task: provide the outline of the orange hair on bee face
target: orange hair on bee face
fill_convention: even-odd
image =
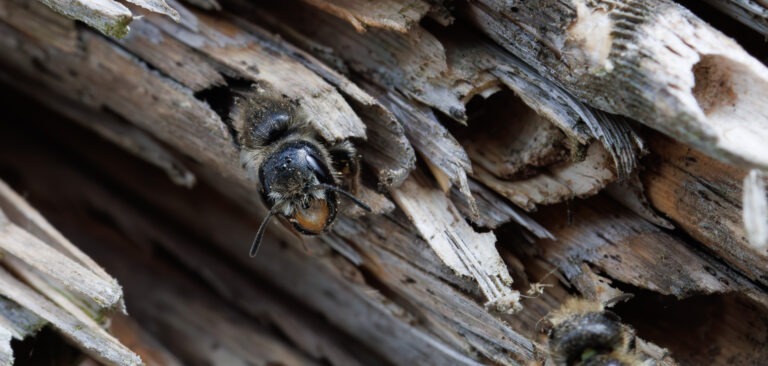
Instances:
[[[305,209],[303,208],[298,209],[294,218],[296,222],[304,228],[310,231],[319,232],[325,231],[327,224],[328,217],[330,214],[329,208],[327,202],[323,199],[314,199],[310,201],[309,207]]]

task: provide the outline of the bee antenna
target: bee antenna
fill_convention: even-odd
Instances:
[[[261,243],[263,235],[266,230],[267,225],[271,218],[277,211],[279,209],[284,205],[280,204],[275,204],[270,210],[267,215],[263,220],[258,230],[253,242],[252,246],[250,250],[250,257],[255,257],[257,253]]]
[[[350,193],[338,187],[331,185],[323,183],[318,184],[313,186],[309,188],[309,190],[326,189],[334,191],[343,194],[359,206],[369,212],[372,212],[372,209],[365,203]]]

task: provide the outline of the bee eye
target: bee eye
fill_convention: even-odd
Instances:
[[[306,159],[308,163],[311,167],[313,171],[317,173],[325,171],[320,167],[320,166],[315,158],[311,155],[307,155]]]

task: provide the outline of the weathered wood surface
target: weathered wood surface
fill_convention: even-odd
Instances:
[[[684,298],[738,294],[739,300],[727,300],[727,309],[754,309],[732,324],[711,315],[706,319],[726,331],[712,338],[714,359],[747,365],[766,359],[762,351],[739,356],[746,349],[764,349],[765,341],[740,324],[765,322],[765,254],[748,245],[741,217],[742,170],[697,153],[691,166],[686,145],[645,133],[647,147],[625,121],[581,102],[634,118],[703,149],[708,155],[750,167],[768,167],[754,139],[739,147],[721,135],[726,122],[739,137],[754,128],[761,135],[764,67],[716,32],[674,4],[633,1],[575,3],[542,8],[528,4],[514,10],[488,0],[450,9],[495,39],[501,48],[463,23],[447,30],[418,19],[426,15],[444,25],[451,19],[437,1],[407,14],[396,14],[408,1],[383,1],[374,8],[332,8],[347,1],[306,0],[331,14],[300,2],[263,10],[243,1],[226,1],[224,13],[202,13],[169,1],[180,14],[181,23],[136,9],[144,16],[125,40],[116,41],[57,17],[36,3],[2,0],[0,10],[0,79],[164,170],[178,185],[198,184],[192,192],[171,185],[152,170],[100,144],[77,144],[93,137],[69,127],[40,123],[41,139],[73,154],[52,159],[46,144],[0,146],[0,162],[13,167],[25,182],[102,262],[127,278],[128,304],[159,344],[181,360],[264,362],[288,359],[297,364],[405,364],[543,363],[548,355],[535,325],[572,294],[602,301],[624,291]],[[245,254],[263,211],[255,182],[241,169],[226,111],[232,96],[227,87],[268,81],[312,116],[312,125],[326,140],[352,139],[365,160],[363,198],[374,206],[376,215],[340,217],[333,233],[304,242],[310,253],[303,253],[298,238],[279,224],[270,226],[260,258],[251,261]],[[638,195],[625,195],[628,210],[599,192],[610,184],[634,177],[645,147],[652,152],[640,174],[652,206],[701,244],[651,225],[646,219],[667,226]],[[647,329],[689,364],[702,361],[694,346],[658,334],[683,323],[648,322]],[[719,77],[725,59],[736,106],[701,106],[728,90],[703,88],[701,81]],[[661,364],[674,364],[667,351],[640,340],[640,349]],[[637,53],[616,51],[636,44],[650,49],[651,69],[635,63]],[[563,16],[549,28],[536,28],[546,10]],[[654,29],[683,39],[665,50]],[[93,166],[99,174],[68,169],[67,164]],[[71,217],[61,214],[62,201],[79,208]],[[49,181],[66,182],[56,193],[45,190]],[[636,19],[625,14],[628,6],[641,6]],[[264,351],[244,346],[244,338],[263,345]],[[189,305],[167,316],[155,310]],[[114,242],[118,257],[99,241]],[[38,286],[54,299],[55,287]],[[151,286],[151,294],[129,289]],[[197,275],[210,289],[188,278]],[[128,262],[147,271],[136,274]],[[280,32],[279,38],[259,26]],[[627,31],[610,33],[612,25]]]
[[[348,67],[367,79],[384,87],[394,88],[415,99],[442,112],[460,122],[465,122],[467,118],[465,104],[475,96],[487,97],[505,87],[514,90],[529,107],[551,120],[582,144],[588,143],[590,137],[600,140],[611,153],[620,174],[628,174],[635,166],[632,142],[627,140],[628,132],[614,125],[619,124],[601,114],[597,115],[556,85],[541,77],[536,71],[481,37],[473,29],[437,30],[430,31],[418,25],[405,34],[377,31],[359,33],[351,26],[333,17],[319,15],[305,8],[289,6],[267,9],[275,18],[267,17],[267,22],[273,27],[286,31],[293,41],[305,46],[312,52],[318,44],[336,51]]]
[[[751,170],[744,178],[742,198],[743,210],[742,219],[744,223],[744,228],[749,244],[754,248],[758,250],[765,250],[768,245],[768,221],[764,219],[768,216],[768,192],[766,192],[766,177],[760,170]]]
[[[2,298],[0,301],[0,325],[9,330],[15,340],[21,340],[30,335],[32,335],[43,327],[46,323],[46,321],[13,301]]]
[[[13,357],[13,353],[11,347],[11,343],[12,335],[11,331],[2,325],[0,325],[0,365],[7,366],[13,365],[14,358]]]
[[[94,324],[86,324],[18,280],[5,270],[0,268],[0,294],[26,308],[36,315],[46,320],[64,335],[83,349],[83,351],[102,362],[109,365],[141,365],[141,359],[98,326]]]
[[[70,18],[79,20],[97,29],[105,34],[119,38],[123,37],[130,31],[129,24],[133,19],[131,11],[121,3],[111,0],[75,0],[71,1],[57,0],[38,0],[57,12]],[[169,6],[162,0],[127,0],[132,3],[154,12],[166,15],[178,22],[180,20],[178,12]]]
[[[179,150],[189,153],[220,176],[236,177],[241,188],[236,194],[248,197],[255,208],[260,207],[255,184],[250,182],[237,163],[235,147],[224,123],[206,104],[195,98],[193,93],[184,93],[182,87],[174,82],[152,72],[111,43],[101,38],[91,36],[89,31],[83,30],[83,46],[91,51],[84,53],[60,53],[56,59],[48,59],[50,70],[59,70],[64,78],[52,77],[48,80],[53,88],[70,94],[85,93],[91,105],[102,105],[119,113]],[[305,83],[300,87],[290,84],[290,80],[277,81],[278,76],[312,72],[296,62],[278,64],[266,47],[255,43],[239,43],[250,47],[236,50],[234,54],[222,53],[234,48],[218,48],[218,43],[203,41],[198,44],[192,33],[160,17],[156,17],[160,29],[168,29],[170,34],[227,65],[232,73],[240,72],[241,77],[253,77],[270,82],[276,87],[290,89],[301,102],[306,102],[308,110],[324,128],[326,137],[333,139],[353,136],[354,129],[347,123],[360,120],[348,105],[339,112],[332,107],[338,102],[346,104],[339,95],[319,78],[314,77],[326,91],[322,93],[311,84]],[[380,182],[384,187],[394,185],[406,175],[413,161],[394,161],[403,166],[399,179],[392,179],[389,173],[379,174]],[[372,122],[368,127],[377,130],[376,144],[389,143],[391,147],[399,145],[392,137],[386,142],[382,136],[393,136],[386,131],[387,125]],[[199,19],[190,13],[184,13],[189,21],[195,20],[202,33],[211,32],[202,21],[207,21],[212,28],[222,29],[225,23],[217,23],[203,15]],[[114,83],[116,77],[124,87],[120,93],[101,94],[98,90],[105,85]],[[11,56],[22,68],[33,54],[17,53]],[[259,60],[241,58],[244,53],[260,57],[268,65],[262,65]],[[183,114],[171,113],[178,105],[189,106]],[[382,166],[374,153],[366,156],[376,166]],[[243,65],[258,62],[258,74]],[[312,106],[317,107],[334,114],[324,115]],[[137,88],[148,93],[127,92],[132,88]],[[158,115],[146,109],[147,104],[154,107]],[[87,82],[77,75],[91,75]],[[322,101],[312,101],[323,95],[328,97]],[[471,229],[457,236],[471,235]],[[270,65],[274,65],[275,73],[270,75]],[[254,39],[251,34],[242,34],[247,39]],[[95,69],[98,64],[109,68]],[[143,109],[146,113],[132,113]],[[298,70],[287,70],[290,65]]]
[[[221,208],[215,209],[219,204],[202,209],[202,211],[211,214],[209,218],[199,216],[197,212],[201,211],[201,204],[211,205],[205,202],[214,202],[218,200],[206,200],[198,203],[192,196],[182,199],[175,198],[169,193],[158,194],[156,190],[163,186],[170,190],[169,183],[163,183],[161,175],[155,175],[157,181],[153,183],[143,182],[133,182],[128,178],[136,174],[129,169],[129,165],[124,162],[116,164],[107,157],[100,157],[96,154],[85,151],[78,156],[90,156],[89,161],[98,160],[103,162],[96,170],[116,175],[115,181],[124,182],[120,185],[127,185],[139,190],[146,190],[146,187],[154,187],[153,190],[142,193],[144,199],[151,200],[170,210],[167,214],[161,216],[183,218],[195,221],[195,225],[184,227],[197,227],[201,235],[206,236],[213,235],[220,238],[215,240],[221,248],[232,254],[232,257],[249,267],[253,268],[269,281],[273,281],[273,278],[279,278],[279,287],[291,292],[295,296],[313,298],[317,296],[322,298],[323,289],[328,289],[327,284],[331,277],[325,277],[329,275],[319,275],[324,272],[314,272],[323,268],[335,268],[344,275],[333,281],[341,281],[340,284],[350,281],[358,286],[363,286],[360,294],[367,294],[364,298],[380,292],[363,285],[363,279],[372,274],[377,278],[385,280],[386,288],[394,289],[407,299],[411,299],[407,303],[417,304],[417,309],[432,309],[430,313],[420,315],[415,318],[427,317],[431,325],[435,327],[432,331],[440,330],[441,337],[448,337],[456,342],[469,334],[474,334],[470,338],[472,347],[482,347],[482,355],[491,355],[499,362],[509,362],[508,355],[503,357],[504,353],[499,353],[493,349],[507,343],[499,340],[515,335],[510,332],[509,326],[498,323],[500,333],[494,336],[487,326],[494,322],[493,317],[489,317],[485,312],[474,300],[466,299],[454,290],[445,291],[449,289],[441,281],[453,278],[452,282],[458,280],[449,273],[445,273],[438,259],[430,256],[425,243],[418,244],[420,239],[413,237],[409,239],[394,237],[389,238],[384,248],[376,249],[381,241],[376,238],[389,233],[396,232],[397,224],[387,224],[387,220],[379,220],[374,227],[378,229],[370,237],[372,241],[367,243],[365,238],[366,232],[360,232],[361,228],[347,228],[347,224],[339,227],[339,234],[347,238],[344,240],[355,240],[356,246],[365,252],[366,263],[363,267],[368,275],[364,276],[355,269],[342,261],[334,260],[332,256],[323,261],[328,267],[322,266],[307,273],[305,277],[297,278],[285,277],[285,273],[302,273],[300,269],[306,267],[304,255],[298,255],[302,250],[290,245],[281,250],[296,251],[295,265],[287,267],[287,263],[277,259],[282,258],[278,243],[270,243],[265,249],[265,260],[253,263],[241,255],[243,250],[243,242],[247,244],[255,222],[243,221],[244,226],[235,223],[243,219],[240,213],[234,213],[224,214]],[[717,267],[712,267],[716,274],[710,275],[704,265],[699,265],[697,260],[692,260],[696,255],[687,254],[683,255],[684,251],[680,252],[682,243],[668,240],[661,243],[665,244],[652,247],[654,254],[657,250],[660,258],[669,258],[665,261],[658,259],[636,261],[640,258],[624,251],[633,250],[632,240],[642,240],[642,242],[634,242],[635,248],[644,248],[647,243],[654,243],[660,239],[646,238],[644,234],[639,234],[636,239],[632,239],[624,245],[610,245],[606,247],[615,251],[612,255],[621,258],[625,264],[619,267],[618,272],[610,272],[611,278],[620,278],[627,283],[634,284],[641,288],[660,289],[672,288],[679,296],[684,296],[708,289],[714,289],[715,293],[726,291],[731,293],[744,290],[743,285],[739,285],[739,281],[744,282],[732,273]],[[231,271],[225,270],[230,266],[224,265],[217,265],[209,259],[203,260],[210,257],[205,255],[198,257],[194,254],[195,250],[189,251],[190,240],[181,238],[179,244],[173,244],[167,235],[152,232],[159,230],[169,225],[161,224],[159,228],[152,224],[157,214],[152,215],[147,212],[143,213],[138,212],[130,214],[131,218],[121,218],[120,215],[126,215],[137,208],[131,209],[127,203],[119,204],[105,192],[100,188],[98,183],[87,183],[76,178],[72,186],[76,187],[71,194],[79,195],[83,192],[90,192],[87,198],[88,205],[97,204],[104,210],[117,215],[113,217],[124,232],[130,233],[129,236],[144,243],[142,247],[149,248],[160,243],[170,250],[192,269],[207,268],[212,270],[206,272],[207,279],[224,294],[228,293],[235,297],[240,296],[233,294],[249,293],[255,291],[252,289],[248,290],[243,287],[238,287],[236,279],[239,275],[231,274],[226,277]],[[322,306],[324,313],[336,322],[341,322],[351,334],[358,334],[366,329],[371,329],[372,324],[360,323],[358,318],[349,319],[350,310],[342,311],[341,309],[349,309],[351,299],[348,284],[331,291],[338,294],[346,305],[342,308],[342,303],[334,301]],[[530,319],[528,327],[533,330],[536,322],[550,310],[557,307],[558,303],[553,300],[543,308],[539,305],[535,306],[530,301],[524,302],[524,312],[504,319],[513,324],[520,321],[514,319]],[[393,319],[410,318],[414,315],[407,315],[414,311],[412,305],[405,307],[395,304],[402,304],[401,300],[391,303],[387,303],[393,299],[387,296],[388,300],[382,308],[368,306],[368,312],[378,308],[378,312],[387,309],[384,314],[394,311],[397,316],[381,323],[391,327],[398,323]],[[24,165],[37,166],[35,175],[24,180],[31,182],[40,182],[40,189],[44,188],[44,182],[54,176],[65,177],[69,175],[55,169],[51,170],[51,164],[46,164],[38,160],[34,163]],[[658,277],[650,282],[636,280],[631,277],[634,272],[633,266],[639,265],[650,266],[648,265],[658,266],[643,273],[661,273]],[[396,340],[404,337],[403,332],[410,327],[394,327],[392,337],[375,338],[376,342],[370,344],[376,344],[380,345],[386,339],[392,342],[392,347],[401,347]],[[593,259],[586,258],[572,259],[577,261],[584,260],[607,269],[611,270],[611,260],[605,261],[603,257],[604,252],[596,251]],[[23,151],[18,151],[10,156],[20,155],[33,157],[37,155],[40,160],[40,153],[35,153],[36,146],[25,146]],[[628,218],[634,217],[636,224],[651,232],[657,232],[663,239],[663,234],[635,216],[624,214]],[[585,219],[581,223],[598,222],[602,221],[580,212],[574,213],[574,217]],[[460,328],[470,327],[459,333],[446,332],[444,322]],[[559,216],[562,220],[566,220],[567,216],[565,211],[561,211],[559,215],[552,215],[542,211],[542,215],[554,219]],[[401,362],[416,356],[414,354],[400,353]],[[670,258],[681,265],[688,269],[675,269],[675,266],[670,266]],[[721,280],[734,281],[734,287],[722,287]],[[464,309],[468,312],[465,317],[461,316],[457,318],[457,309]],[[673,286],[668,283],[669,278],[673,278],[683,284]],[[691,273],[693,279],[679,278],[681,273]],[[242,307],[246,304],[258,303],[255,296],[253,301],[241,300]],[[577,285],[584,294],[590,293],[585,285]],[[581,244],[581,235],[573,234],[572,238]],[[594,232],[601,233],[606,230],[600,227],[594,227]],[[633,232],[637,229],[627,230],[616,229],[618,233]],[[529,267],[531,262],[525,259],[526,271],[533,270]],[[373,297],[375,304],[383,300],[378,295]],[[559,236],[568,240],[569,236],[558,231]],[[144,224],[139,226],[132,220],[143,220]],[[457,285],[467,288],[468,283],[456,282]],[[222,226],[230,228],[223,231],[213,229]],[[320,255],[322,259],[327,255],[316,251],[314,255]],[[582,280],[572,280],[575,284],[586,283]],[[419,266],[425,270],[413,270],[414,266]],[[307,285],[296,288],[296,283],[302,283]],[[151,177],[151,174],[141,172],[142,176]],[[613,204],[613,210],[621,210],[617,205]],[[545,293],[553,295],[552,290],[548,288]],[[662,272],[668,265],[671,272]],[[158,197],[165,197],[161,202],[155,201]],[[568,291],[562,290],[561,296],[566,296]],[[449,306],[436,306],[441,303],[450,304]],[[610,217],[614,215],[608,211],[604,213]],[[623,277],[616,273],[625,273],[627,277]],[[423,347],[423,344],[416,343],[416,347]],[[367,250],[359,245],[370,246]],[[742,344],[735,344],[730,347],[738,347]],[[407,262],[401,258],[412,258]],[[57,133],[58,136],[68,136],[65,134]],[[311,251],[315,251],[318,247],[313,246]],[[68,138],[64,140],[79,140],[74,138]],[[409,286],[403,286],[404,279]],[[564,252],[556,250],[552,253],[560,253]],[[457,304],[457,299],[465,299]],[[492,339],[495,340],[491,343],[485,343]],[[421,253],[420,256],[414,256],[415,253]],[[376,258],[374,262],[370,262],[371,258]],[[58,196],[64,192],[57,192]],[[677,252],[668,252],[670,249]],[[703,280],[708,277],[712,280]],[[465,334],[460,337],[456,334]],[[708,286],[702,288],[695,286]],[[539,279],[542,275],[535,276]],[[477,316],[481,319],[478,323]],[[381,332],[381,327],[376,329]],[[191,210],[190,207],[198,207]],[[211,220],[214,216],[217,220]],[[568,241],[562,245],[568,245]],[[471,329],[471,333],[465,333]],[[56,200],[52,197],[51,202]],[[601,212],[606,210],[602,207]],[[554,263],[558,261],[551,259]],[[397,331],[399,336],[395,337]],[[513,352],[520,352],[519,349]],[[433,266],[431,268],[423,266]],[[312,278],[317,279],[312,282]],[[394,254],[399,252],[403,254]],[[520,339],[518,334],[516,338]],[[376,253],[375,257],[371,256]],[[348,223],[352,223],[351,219]],[[646,243],[642,245],[638,243]]]
[[[19,142],[4,144],[3,157],[24,156],[26,162],[15,169],[37,198],[53,204],[65,196],[69,206],[79,201],[84,207],[73,212],[100,212],[111,217],[108,221],[144,252],[161,245],[194,272],[206,268],[202,276],[219,294],[250,314],[268,313],[276,326],[288,332],[296,323],[285,323],[283,305],[271,306],[267,295],[252,284],[268,283],[309,304],[347,334],[356,337],[383,358],[395,363],[422,360],[427,363],[473,364],[477,362],[460,353],[505,364],[522,364],[545,356],[542,346],[530,341],[536,335],[514,326],[521,319],[530,319],[530,328],[549,311],[559,306],[556,300],[536,307],[525,301],[521,313],[500,318],[484,309],[484,297],[474,291],[474,284],[452,274],[418,236],[401,230],[403,223],[386,218],[374,218],[370,229],[362,228],[356,220],[346,219],[339,223],[338,233],[323,239],[347,241],[363,254],[364,262],[359,269],[319,246],[311,245],[312,256],[302,253],[301,244],[281,244],[269,233],[259,260],[251,261],[243,254],[257,224],[208,188],[197,187],[198,193],[175,187],[160,174],[152,173],[134,162],[103,153],[98,143],[80,144],[81,139],[59,128],[49,129],[59,139],[73,143],[66,148],[80,151],[74,155],[87,160],[85,164],[106,175],[121,188],[106,188],[102,178],[92,177],[86,171],[72,172],[65,157],[49,163],[42,147],[10,136]],[[78,243],[92,242],[104,257],[96,256],[102,264],[113,259],[126,268],[121,271],[108,267],[110,272],[131,274],[135,269],[123,261],[130,256],[109,257],[109,248],[97,244],[103,241],[115,242],[117,237],[83,240],[77,233],[67,232]],[[68,213],[59,217],[82,236],[94,232]],[[45,182],[54,177],[70,182],[69,188],[47,193]],[[128,282],[128,309],[138,306],[130,301],[143,301],[142,290],[132,296]],[[214,247],[225,252],[228,263],[219,261],[209,251]],[[165,344],[177,336],[150,329]],[[311,318],[298,323],[312,335]],[[162,217],[171,217],[189,224],[164,223]],[[152,314],[139,317],[151,323],[162,321]],[[134,192],[133,199],[125,200],[120,194],[127,189]],[[146,178],[141,182],[131,180],[137,173]],[[8,166],[13,160],[2,158],[0,166]],[[175,329],[175,325],[163,323],[162,329]],[[247,274],[234,268],[249,268]]]
[[[742,217],[742,191],[743,179],[747,172],[712,159],[698,151],[659,135],[650,135],[648,139],[650,148],[654,153],[650,158],[642,177],[651,204],[679,227],[731,265],[754,280],[764,285],[768,283],[766,268],[768,264],[768,253],[754,248],[749,244]]]
[[[418,22],[430,9],[430,3],[420,0],[395,0],[373,1],[338,0],[304,0],[321,10],[345,20],[352,24],[358,32],[364,32],[367,28],[372,27],[393,30],[400,32],[407,32],[411,26]]]
[[[503,1],[491,0],[471,0],[463,12],[464,16],[503,47],[537,69],[543,75],[556,81],[570,92],[597,108],[631,117],[699,149],[716,158],[749,167],[768,168],[768,157],[764,144],[768,123],[766,103],[768,90],[768,68],[745,52],[739,45],[696,17],[683,7],[669,1],[624,0],[618,1],[546,0],[508,6]]]
[[[7,220],[4,214],[0,210],[0,248],[5,253],[29,265],[31,270],[38,271],[49,277],[57,279],[69,290],[104,307],[116,306],[122,297],[122,291],[115,281],[110,283],[78,264],[74,262],[58,251],[45,244],[41,240]]]
[[[160,244],[193,269],[208,268],[204,276],[221,297],[228,299],[253,316],[267,314],[281,331],[296,337],[321,332],[303,342],[315,342],[326,337],[332,340],[326,333],[332,328],[314,318],[300,315],[319,312],[349,337],[354,336],[357,341],[327,342],[320,354],[336,360],[347,358],[357,359],[363,356],[332,355],[340,349],[347,350],[346,345],[359,341],[376,351],[377,356],[396,364],[416,360],[446,364],[478,364],[415,324],[408,312],[374,288],[360,281],[363,277],[357,269],[341,258],[317,245],[312,245],[313,257],[304,252],[300,244],[281,244],[271,233],[266,237],[262,255],[254,262],[243,254],[252,238],[257,222],[207,187],[198,188],[219,198],[196,200],[191,192],[175,187],[156,175],[153,183],[125,180],[126,188],[134,190],[143,200],[161,196],[166,198],[151,204],[157,209],[145,210],[102,186],[101,182],[89,176],[88,181],[79,173],[68,170],[66,160],[53,165],[42,163],[45,156],[37,153],[34,145],[18,145],[4,144],[5,148],[23,148],[40,169],[35,169],[33,175],[22,179],[27,182],[39,182],[42,189],[44,177],[60,176],[72,180],[71,192],[58,191],[57,196],[67,195],[86,207],[97,207],[97,212],[124,213],[113,217],[119,231],[106,239],[111,242],[124,235],[146,252]],[[127,165],[113,166],[109,158],[103,159],[93,156],[92,163],[108,163],[101,167],[122,179],[135,174]],[[182,219],[196,221],[201,230],[193,232],[171,223],[158,225],[162,218],[174,215]],[[479,314],[486,314],[482,307],[444,284],[434,287],[449,291],[444,301],[459,296]],[[273,290],[257,288],[258,283],[270,284],[291,295],[283,299],[268,300]],[[100,240],[85,241],[71,231],[68,235],[84,245],[90,242],[107,256],[111,248],[99,247]],[[133,273],[134,269],[118,257],[110,257],[125,268],[119,273]],[[228,259],[223,262],[210,252],[217,247],[224,250]],[[291,304],[296,298],[313,305],[312,311]],[[92,235],[87,226],[74,223],[71,227],[80,229],[82,235]],[[141,303],[144,290],[139,286],[135,295],[129,297]],[[166,342],[176,336],[158,334],[154,334]],[[184,325],[166,324],[171,332]],[[287,309],[297,309],[289,317],[282,316]],[[65,222],[77,218],[72,215],[61,216]],[[223,231],[210,229],[223,225],[229,228]],[[377,364],[381,362],[369,363],[364,356],[359,364]],[[129,310],[141,305],[133,304],[128,300]],[[93,193],[83,197],[77,191]],[[53,204],[57,201],[56,195],[49,198]],[[287,322],[292,318],[305,320],[296,322]],[[88,209],[78,209],[74,211],[88,213]],[[186,195],[187,199],[180,199],[176,194]],[[202,208],[206,215],[195,214]],[[9,160],[3,160],[2,166],[8,166]],[[150,179],[152,172],[142,171]],[[194,312],[187,312],[185,316],[195,316]],[[158,194],[161,189],[171,194]],[[46,196],[43,189],[38,197]],[[168,213],[161,215],[157,208]],[[131,159],[122,161],[131,165]],[[150,277],[156,283],[159,277]],[[113,267],[110,272],[118,273]]]
[[[705,0],[705,2],[753,29],[768,37],[768,3],[760,0]]]
[[[100,323],[106,322],[108,313],[114,310],[124,310],[123,291],[117,281],[49,224],[42,216],[4,182],[0,180],[0,275],[2,302],[0,306],[0,328],[14,338],[20,340],[35,333],[43,325],[50,324],[86,353],[108,365],[141,365],[141,359],[104,330]],[[10,351],[6,352],[3,339],[2,360],[6,362],[14,357]]]
[[[486,307],[495,311],[512,313],[521,310],[519,293],[510,289],[512,281],[507,269],[495,247],[496,237],[491,233],[477,233],[464,219],[447,195],[430,182],[428,177],[422,173],[415,172],[402,186],[392,191],[393,199],[414,224],[422,237],[439,256],[444,263],[459,275],[476,279],[480,290],[487,299]]]

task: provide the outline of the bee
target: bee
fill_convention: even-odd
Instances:
[[[269,212],[260,225],[250,251],[251,258],[256,255],[266,227],[272,216],[278,215],[290,222],[295,230],[304,235],[318,235],[328,232],[336,220],[340,207],[339,195],[343,195],[367,211],[372,211],[369,206],[353,195],[357,190],[359,171],[359,156],[349,140],[330,143],[319,136],[309,123],[309,117],[299,112],[298,103],[279,93],[266,83],[259,83],[247,88],[233,90],[235,97],[229,116],[231,122],[238,135],[237,139],[241,152],[241,163],[248,175],[259,182],[259,190],[263,200],[269,208]]]
[[[604,309],[608,304],[625,299],[630,295],[622,295],[603,303],[576,298],[568,299],[561,308],[549,316],[550,328],[548,334],[550,356],[556,365],[561,366],[648,366],[650,361],[644,361],[635,349],[635,339],[634,330],[628,325],[621,323],[621,319],[614,313]]]

